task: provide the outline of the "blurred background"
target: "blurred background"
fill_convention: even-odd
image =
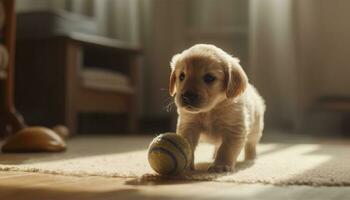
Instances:
[[[350,136],[350,25],[348,21],[350,17],[350,1],[340,0],[199,0],[17,0],[17,40],[15,84],[15,99],[17,109],[31,125],[40,124],[50,126],[57,124],[65,124],[77,133],[122,133],[128,131],[142,133],[152,132],[175,131],[176,117],[176,109],[166,109],[170,101],[168,92],[169,62],[173,55],[197,43],[212,43],[239,58],[252,83],[256,86],[266,101],[267,106],[266,121],[266,130],[280,130],[300,134],[334,136]]]

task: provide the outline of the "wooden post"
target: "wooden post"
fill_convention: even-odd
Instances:
[[[4,30],[3,34],[4,38],[4,44],[8,52],[9,57],[8,60],[6,76],[5,83],[5,91],[2,91],[6,94],[1,98],[6,98],[0,101],[5,105],[1,105],[2,109],[0,112],[0,136],[5,136],[9,134],[12,134],[16,132],[21,128],[25,127],[25,123],[23,119],[16,111],[14,104],[14,98],[13,100],[14,92],[14,70],[15,48],[16,26],[15,1],[16,0],[3,0],[2,2],[4,6],[5,14]]]
[[[16,27],[16,23],[15,4],[15,0],[3,0],[3,2],[5,10],[6,18],[5,16],[4,31],[4,44],[6,47],[9,54],[8,64],[7,69],[7,80],[6,87],[7,89],[6,94],[7,100],[6,100],[8,112],[15,112],[14,100],[13,99],[14,93],[13,95],[14,87],[14,69],[15,51],[15,47]]]

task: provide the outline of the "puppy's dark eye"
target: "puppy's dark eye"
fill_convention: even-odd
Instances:
[[[215,81],[216,79],[217,78],[210,74],[205,74],[203,78],[204,82],[208,84],[209,84]]]
[[[185,79],[185,74],[182,72],[179,77],[179,80],[182,81]]]

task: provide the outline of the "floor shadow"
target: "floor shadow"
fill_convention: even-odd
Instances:
[[[242,170],[249,168],[254,165],[254,160],[249,160],[251,161],[238,161],[236,164],[233,172],[229,172],[232,173],[236,173]],[[195,173],[208,173],[207,171],[209,167],[212,163],[213,162],[201,162],[196,164],[196,169]],[[220,173],[223,174],[228,174],[226,173]]]
[[[135,178],[130,180],[125,181],[124,185],[143,186],[163,185],[170,185],[189,184],[194,182],[196,181],[186,179],[183,175],[169,176],[165,175],[151,174],[145,174],[139,178]]]

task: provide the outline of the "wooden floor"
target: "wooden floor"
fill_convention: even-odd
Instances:
[[[297,186],[280,187],[268,185],[253,184],[247,185],[227,183],[209,182],[148,182],[146,183],[131,179],[95,177],[76,177],[17,172],[0,172],[0,199],[3,200],[23,199],[28,200],[44,200],[48,199],[53,200],[72,199],[76,200],[93,199],[101,199],[105,200],[114,199],[130,199],[135,200],[156,199],[227,199],[252,200],[256,199],[279,200],[283,198],[283,200],[296,199],[300,200],[304,199],[309,200],[335,199],[337,200],[344,199],[348,200],[350,197],[350,187],[319,187]]]

